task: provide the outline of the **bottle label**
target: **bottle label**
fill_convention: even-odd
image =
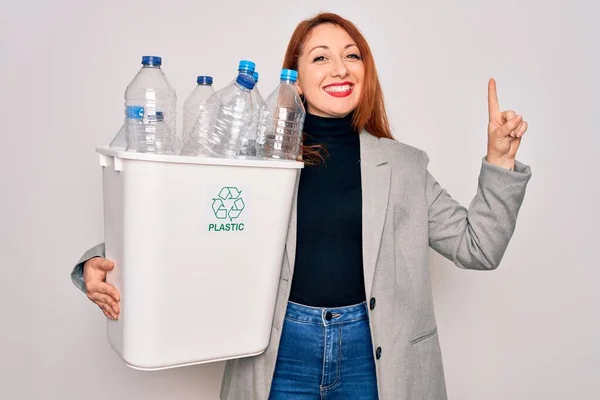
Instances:
[[[161,111],[155,111],[155,113],[148,113],[147,118],[148,123],[164,122],[164,113]]]
[[[144,116],[144,107],[140,106],[126,106],[126,118],[129,119],[142,120]]]

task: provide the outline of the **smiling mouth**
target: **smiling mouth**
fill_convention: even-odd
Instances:
[[[333,97],[338,98],[344,98],[350,96],[353,92],[354,84],[347,83],[349,84],[335,85],[331,85],[323,88],[326,93]]]
[[[328,93],[343,94],[352,92],[354,85],[350,84],[345,84],[347,85],[334,85],[325,87],[324,90]]]

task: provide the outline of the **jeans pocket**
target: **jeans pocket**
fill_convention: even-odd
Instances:
[[[423,341],[427,339],[432,337],[437,334],[437,327],[432,330],[424,334],[419,336],[416,338],[412,340],[411,339],[410,345],[414,345]]]

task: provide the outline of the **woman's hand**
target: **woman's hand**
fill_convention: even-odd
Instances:
[[[522,116],[517,114],[513,110],[505,111],[501,111],[499,107],[496,88],[496,84],[494,79],[490,79],[488,85],[488,108],[489,112],[488,135],[487,162],[509,170],[514,168],[516,154],[521,142],[523,136],[528,128],[528,123],[524,121]]]
[[[118,291],[113,285],[106,283],[106,273],[114,268],[114,262],[100,257],[95,257],[86,261],[83,268],[85,285],[88,298],[100,307],[104,314],[110,319],[117,320],[120,312],[120,295]]]

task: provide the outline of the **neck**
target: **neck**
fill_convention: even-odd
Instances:
[[[352,124],[353,116],[353,112],[344,117],[338,118],[317,116],[313,114],[307,113],[304,124],[304,132],[317,136],[337,136],[355,134],[356,132]]]

